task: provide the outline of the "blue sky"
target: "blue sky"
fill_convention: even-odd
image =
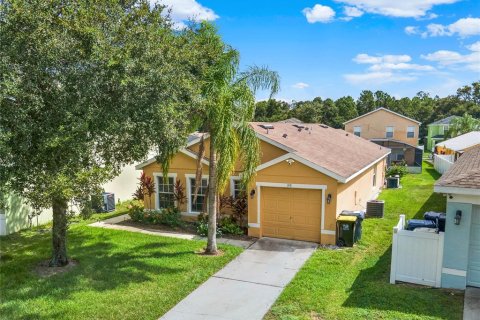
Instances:
[[[419,91],[425,91],[435,95],[444,96],[455,93],[457,88],[480,79],[480,0],[361,0],[311,1],[289,0],[265,1],[177,0],[161,0],[166,6],[171,6],[173,19],[181,26],[188,16],[196,20],[210,20],[215,22],[224,40],[240,51],[243,66],[254,65],[266,65],[280,73],[283,87],[277,97],[288,101],[310,99],[318,96],[336,98],[346,95],[357,97],[362,89],[383,90],[397,97],[412,96]]]

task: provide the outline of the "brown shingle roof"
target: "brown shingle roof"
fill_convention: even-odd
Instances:
[[[300,124],[278,123],[265,123],[257,122],[251,124],[252,128],[260,135],[292,150],[291,152],[301,157],[346,179],[355,174],[376,161],[390,153],[390,149],[380,146],[365,139],[356,136],[343,130],[331,128],[320,124]],[[275,129],[264,129],[261,125],[272,125]],[[300,131],[297,126],[305,126]]]
[[[440,179],[436,182],[435,186],[464,188],[475,189],[480,189],[480,146],[476,146],[466,152],[450,167],[448,171],[444,173]]]

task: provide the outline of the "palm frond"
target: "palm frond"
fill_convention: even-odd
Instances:
[[[255,94],[259,89],[264,90],[270,90],[270,97],[273,97],[279,91],[280,87],[280,78],[278,72],[272,71],[266,67],[251,66],[245,71],[240,73],[237,82],[245,81],[249,86],[253,92]]]

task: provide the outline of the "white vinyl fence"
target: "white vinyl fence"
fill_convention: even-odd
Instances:
[[[444,232],[435,233],[405,230],[405,215],[400,215],[399,223],[393,229],[392,257],[391,266],[390,283],[395,284],[396,281],[406,282],[436,287],[441,287],[441,272],[443,256]]]
[[[440,155],[434,154],[434,166],[435,170],[441,174],[445,173],[450,167],[452,165],[453,165],[454,160],[453,159],[453,155]]]

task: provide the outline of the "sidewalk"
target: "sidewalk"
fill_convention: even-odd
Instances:
[[[134,232],[142,233],[151,235],[169,237],[190,240],[207,240],[207,238],[196,235],[184,233],[172,232],[164,231],[151,228],[144,228],[131,226],[127,226],[119,224],[120,223],[131,219],[127,214],[123,215],[100,221],[90,224],[89,226],[95,227]],[[222,243],[244,248],[245,249],[251,246],[256,240],[249,241],[223,238],[217,238],[217,243]]]

